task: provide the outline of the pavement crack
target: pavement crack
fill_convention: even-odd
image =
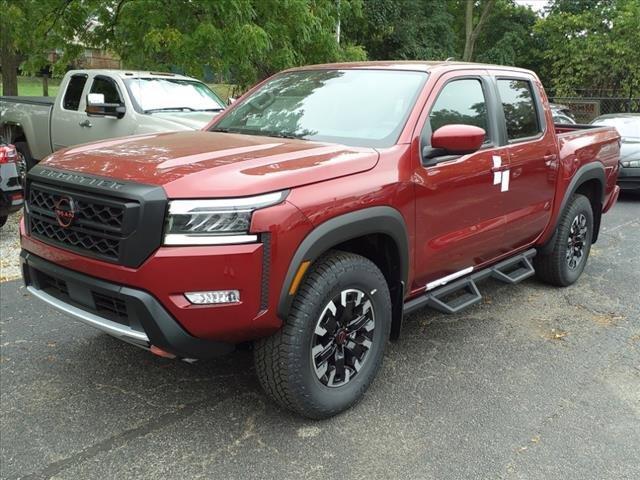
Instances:
[[[94,444],[89,447],[63,459],[51,463],[42,470],[20,477],[20,480],[42,480],[49,479],[67,469],[90,459],[98,455],[103,452],[107,452],[137,438],[142,437],[154,431],[178,422],[189,417],[199,409],[204,406],[216,407],[228,399],[226,397],[213,405],[208,398],[204,400],[180,406],[178,410],[166,413],[142,425],[125,431]]]

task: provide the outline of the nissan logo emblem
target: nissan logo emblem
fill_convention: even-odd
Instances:
[[[57,201],[54,206],[54,212],[58,223],[61,227],[66,228],[70,227],[72,224],[78,211],[76,203],[71,197],[65,196],[61,196]]]

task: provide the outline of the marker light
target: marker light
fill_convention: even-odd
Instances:
[[[185,297],[193,304],[215,304],[236,303],[240,303],[240,295],[238,290],[223,290],[219,291],[184,292]]]

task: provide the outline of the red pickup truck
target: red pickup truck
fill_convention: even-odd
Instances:
[[[229,352],[241,343],[253,345],[257,375],[268,394],[282,405],[311,418],[325,418],[344,410],[359,400],[379,370],[387,340],[398,338],[403,316],[425,305],[450,314],[481,300],[477,282],[487,276],[514,284],[534,274],[553,286],[574,284],[584,269],[592,243],[597,240],[601,217],[616,202],[620,137],[613,127],[555,126],[544,90],[534,72],[508,67],[447,62],[376,62],[311,66],[279,73],[256,86],[202,131],[154,134],[109,140],[58,151],[28,172],[26,213],[21,231],[23,274],[28,290],[36,297],[79,320],[161,356],[188,359],[206,358]]]

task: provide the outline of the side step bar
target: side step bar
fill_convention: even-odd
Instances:
[[[449,284],[443,285],[405,303],[403,313],[409,314],[423,307],[428,306],[444,313],[456,313],[481,301],[482,297],[475,282],[490,277],[509,284],[516,284],[529,277],[535,273],[531,260],[536,254],[536,249],[531,249],[525,252],[505,260],[497,264],[464,277]]]

